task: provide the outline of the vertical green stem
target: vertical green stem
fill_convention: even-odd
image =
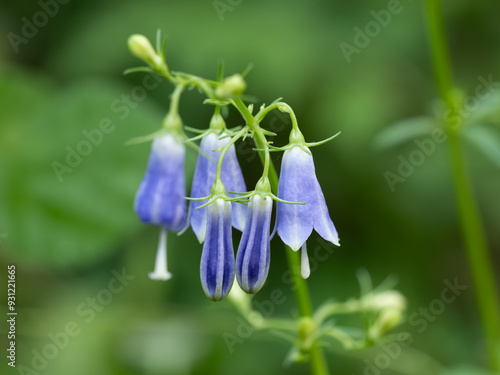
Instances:
[[[300,271],[300,262],[299,253],[294,251],[285,244],[285,250],[289,269],[292,275],[294,282],[294,286],[293,290],[297,301],[299,312],[302,317],[312,317],[313,312],[311,300],[306,280],[302,278]],[[313,344],[309,351],[310,361],[311,373],[315,375],[329,375],[328,366],[322,349],[315,344]],[[249,128],[253,130],[258,126],[258,121],[252,116],[240,98],[235,98],[233,103],[245,119]],[[269,162],[269,178],[273,194],[277,195],[278,184],[279,180],[276,170],[273,164]],[[269,148],[265,141],[265,137],[256,136],[254,138],[257,148],[263,150]],[[259,154],[264,164],[266,158],[265,151],[259,151]],[[256,130],[260,133],[260,128]]]
[[[449,139],[449,147],[456,195],[462,230],[464,238],[481,320],[486,341],[489,362],[492,370],[500,374],[500,317],[493,273],[489,253],[485,236],[466,166],[460,136],[460,129],[457,124],[447,122],[446,128]],[[433,62],[438,89],[441,97],[446,104],[448,110],[455,111],[455,106],[452,94],[453,87],[450,63],[443,24],[441,5],[439,0],[426,0]]]

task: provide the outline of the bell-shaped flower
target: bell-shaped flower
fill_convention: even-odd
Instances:
[[[207,207],[207,226],[205,239],[202,252],[200,269],[201,283],[206,296],[215,301],[218,301],[224,298],[230,291],[234,280],[234,252],[233,250],[231,220],[232,208],[231,203],[223,198],[222,195],[218,195]],[[216,184],[221,189],[225,189],[219,180]]]
[[[191,194],[191,198],[202,198],[210,195],[210,190],[215,180],[218,159],[221,151],[213,151],[222,148],[230,141],[229,137],[222,138],[226,133],[219,135],[211,132],[202,139],[200,146],[201,151],[198,158],[194,174]],[[222,163],[221,176],[221,180],[228,191],[238,192],[242,193],[247,191],[242,171],[239,165],[234,145],[231,145],[225,155]],[[204,204],[199,201],[191,201],[189,206],[188,221],[187,225],[190,224],[200,243],[204,242],[207,226],[207,213],[208,207],[196,208]],[[232,202],[232,226],[242,232],[245,224],[246,211],[247,207],[243,204]],[[228,193],[229,197],[235,197],[236,195]]]
[[[316,176],[313,158],[308,147],[304,144],[296,144],[284,151],[278,188],[278,199],[294,202],[303,202],[307,204],[287,204],[278,201],[277,206],[276,229],[282,241],[296,251],[304,244],[314,228],[320,236],[340,247],[338,234],[330,217],[323,193]]]
[[[236,277],[241,289],[248,293],[255,293],[261,289],[267,277],[270,264],[270,227],[273,199],[268,195],[262,195],[257,193],[250,198],[247,212],[246,225],[239,246],[236,258]]]
[[[156,137],[153,141],[147,169],[135,198],[134,209],[142,222],[161,226],[170,231],[179,231],[185,225],[186,215],[185,182],[184,170],[185,148],[184,143],[171,131]]]

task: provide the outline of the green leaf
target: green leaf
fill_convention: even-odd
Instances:
[[[488,159],[494,164],[500,168],[500,138],[498,134],[490,128],[486,126],[482,125],[474,125],[465,129],[464,134],[465,138],[473,145],[482,152],[484,156]]]
[[[463,115],[470,125],[481,123],[481,124],[488,123],[500,123],[500,90],[496,89],[489,92],[485,99],[478,98],[478,104],[477,108],[472,108],[467,111],[468,107],[464,104],[464,113]]]
[[[419,136],[429,135],[432,131],[432,130],[438,126],[436,119],[431,117],[413,117],[415,118],[404,119],[393,124],[381,131],[376,137],[374,141],[374,147],[378,150],[384,150],[412,140]]]
[[[440,373],[439,375],[494,375],[494,373],[486,370],[475,367],[467,367],[463,366],[459,367],[458,367],[451,369],[446,370]]]
[[[56,266],[83,266],[107,257],[120,246],[120,242],[130,233],[142,227],[132,208],[134,196],[147,164],[149,146],[125,147],[124,142],[132,137],[145,132],[157,130],[161,125],[162,112],[146,101],[129,106],[120,101],[123,95],[129,95],[131,87],[119,86],[112,82],[86,80],[56,91],[54,85],[37,76],[29,76],[24,72],[2,72],[0,76],[0,102],[10,110],[0,112],[0,160],[0,201],[2,205],[0,212],[0,232],[8,234],[0,246],[13,258]]]

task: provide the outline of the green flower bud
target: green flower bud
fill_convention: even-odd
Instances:
[[[375,339],[380,337],[388,331],[397,326],[401,322],[403,313],[406,308],[406,300],[402,294],[394,290],[389,290],[379,293],[366,296],[364,302],[367,309],[379,312],[377,319],[369,329],[369,333],[370,337]]]
[[[243,78],[240,74],[235,74],[231,76],[224,79],[220,86],[218,86],[215,93],[217,97],[225,99],[230,99],[239,96],[243,94],[246,88],[246,83]]]
[[[135,56],[146,62],[150,65],[155,68],[159,68],[163,63],[162,59],[156,52],[148,39],[144,35],[136,34],[132,34],[128,39],[128,46],[131,53]]]

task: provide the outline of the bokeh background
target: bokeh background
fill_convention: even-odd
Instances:
[[[307,140],[319,141],[341,130],[339,138],[313,150],[319,179],[343,245],[313,271],[309,284],[315,306],[327,299],[344,300],[360,294],[355,271],[365,267],[377,285],[390,274],[399,277],[397,288],[408,298],[407,318],[439,298],[447,280],[470,286],[440,313],[431,315],[423,332],[406,320],[397,330],[411,332],[414,341],[381,374],[485,374],[486,357],[453,194],[446,142],[440,145],[403,181],[390,188],[383,173],[397,173],[402,158],[407,159],[416,146],[412,140],[384,149],[389,125],[406,118],[431,114],[436,105],[436,92],[430,62],[423,5],[420,1],[400,1],[401,10],[348,61],[339,44],[354,44],[357,26],[363,31],[375,13],[388,8],[388,1],[132,1],[66,1],[44,11],[44,1],[3,0],[0,6],[0,261],[2,279],[9,263],[17,266],[17,364],[33,369],[33,359],[41,371],[23,373],[55,375],[243,374],[307,374],[307,363],[283,367],[289,344],[258,331],[228,350],[222,334],[235,333],[241,321],[228,302],[212,303],[202,294],[199,278],[200,246],[191,230],[179,237],[169,236],[169,265],[174,277],[169,282],[153,282],[146,276],[153,268],[158,229],[142,225],[133,212],[133,198],[146,167],[149,145],[123,146],[128,139],[156,131],[166,113],[171,86],[164,81],[137,99],[144,74],[121,75],[126,68],[142,64],[127,51],[126,40],[131,33],[141,33],[153,39],[158,27],[168,36],[167,60],[169,68],[215,78],[218,58],[224,58],[227,74],[243,71],[250,62],[255,67],[247,77],[249,93],[261,104],[282,96],[294,109]],[[499,2],[492,1],[445,0],[444,9],[455,78],[461,88],[473,92],[480,76],[500,80],[500,33],[498,27]],[[481,152],[481,147],[467,146],[467,160],[497,273],[499,268],[500,178],[497,166]],[[281,241],[273,239],[270,278],[254,300],[266,301],[275,288],[283,291],[285,298],[271,316],[298,316],[290,284],[282,279],[287,267]],[[335,345],[326,352],[334,374],[371,374],[366,365],[384,350],[379,347],[348,354]],[[58,178],[53,163],[62,163],[103,119],[110,119],[114,128]],[[186,125],[206,128],[212,109],[201,104],[202,98],[195,90],[182,96],[181,113]],[[262,169],[248,142],[238,146],[238,154],[249,188],[256,182]],[[281,131],[274,144],[286,144],[290,124],[279,113],[268,117],[268,128]],[[45,361],[37,357],[56,336],[68,329],[75,335]],[[23,37],[23,26],[35,18],[44,25],[13,47],[9,32]],[[116,273],[130,275],[118,292],[105,292]],[[189,185],[197,155],[189,150],[186,171]],[[4,355],[0,373],[22,373],[7,367]],[[4,321],[0,326],[4,354],[7,326]],[[227,123],[241,125],[232,111]],[[5,312],[6,292],[4,288],[0,304]],[[45,23],[39,12],[51,13]],[[281,157],[276,153],[274,162],[278,169]],[[94,299],[108,298],[104,306]]]

